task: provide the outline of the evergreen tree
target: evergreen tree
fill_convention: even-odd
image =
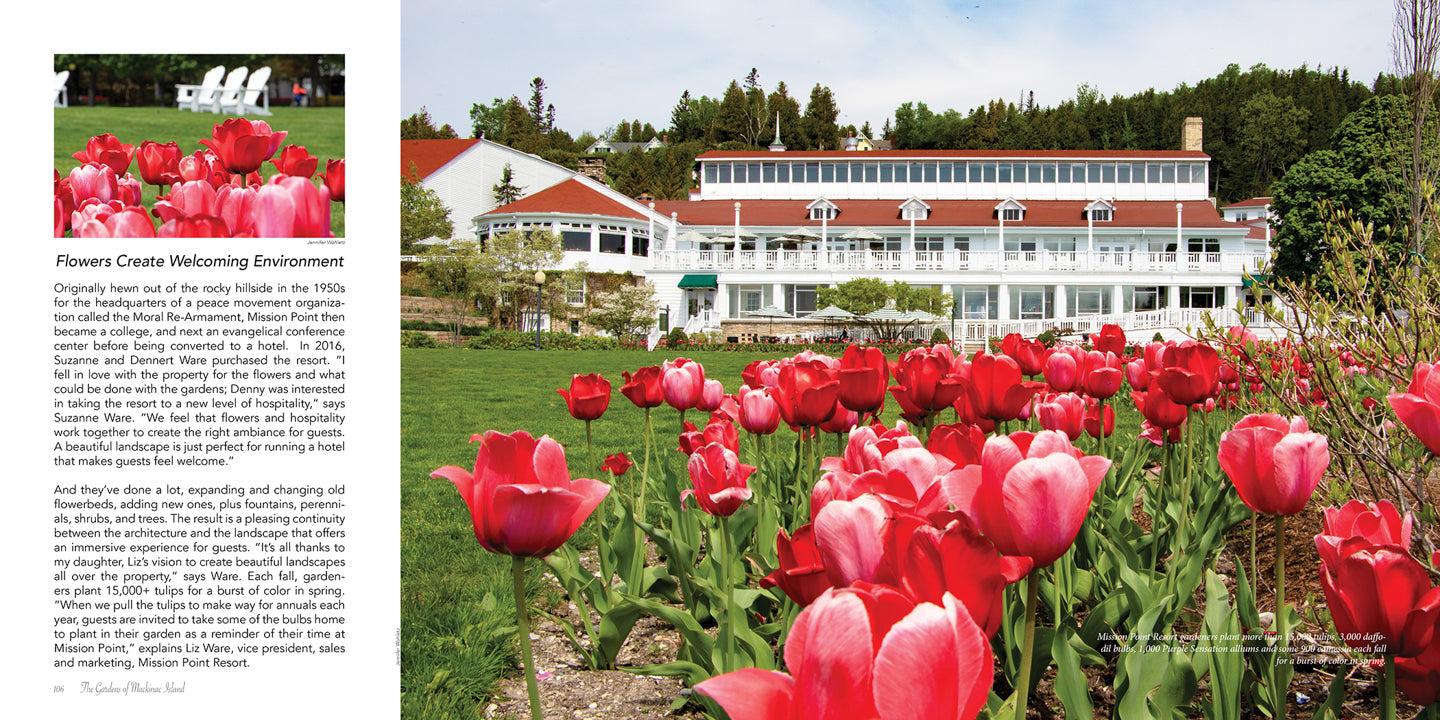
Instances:
[[[538,153],[546,147],[533,118],[517,97],[512,96],[505,106],[505,123],[500,142],[517,150],[529,153]]]
[[[523,194],[524,188],[514,184],[511,163],[506,163],[502,171],[500,182],[492,187],[493,196],[498,206],[503,206],[518,200]]]
[[[773,140],[775,115],[779,116],[781,142],[789,149],[795,150],[812,149],[805,144],[801,119],[799,102],[790,96],[786,85],[782,80],[766,100],[767,133],[765,138],[761,138],[762,142]]]
[[[420,111],[401,121],[400,136],[402,140],[411,139],[453,139],[457,137],[455,131],[447,124],[437,129],[433,126],[433,121],[426,108],[423,105]]]
[[[809,102],[806,107],[804,117],[807,134],[817,149],[830,150],[838,149],[840,145],[839,129],[836,121],[839,113],[831,90],[817,83],[812,90]]]
[[[744,142],[747,118],[745,96],[738,82],[732,80],[727,88],[710,128],[710,141],[715,144],[733,141]]]
[[[473,103],[470,113],[472,124],[472,137],[483,138],[498,142],[503,142],[507,105],[506,101],[495,97],[489,106],[478,103]]]
[[[542,78],[536,76],[530,83],[531,94],[528,109],[532,119],[536,125],[540,134],[548,134],[552,128],[548,122],[553,120],[553,105],[547,110],[543,95],[546,85]]]

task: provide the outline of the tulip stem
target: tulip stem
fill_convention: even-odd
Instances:
[[[595,471],[597,478],[601,470],[599,466],[595,463],[595,458],[593,450],[593,443],[591,425],[591,420],[586,418],[585,423],[587,442],[587,452],[589,464],[589,469]]]
[[[721,557],[724,588],[724,624],[722,628],[722,673],[738,669],[734,660],[735,644],[734,580],[733,575],[733,547],[730,535],[729,516],[721,516],[720,521],[721,543],[722,553]]]
[[[1289,638],[1289,629],[1286,622],[1285,577],[1284,556],[1285,540],[1284,533],[1285,515],[1275,515],[1275,543],[1276,604],[1275,619],[1279,641],[1277,657],[1283,662],[1288,662]],[[1276,688],[1275,706],[1276,720],[1286,720],[1288,687],[1285,688]]]
[[[1025,720],[1026,716],[1034,645],[1040,569],[1036,567],[1030,571],[1026,581],[1025,627],[1023,636],[1021,661],[1017,683],[1014,689],[1017,698],[1016,705],[1016,720]]]
[[[518,556],[512,556],[512,575],[516,608],[517,630],[520,640],[530,707],[531,720],[542,720],[541,708],[529,632],[528,615],[525,592],[525,558]]]
[[[1395,691],[1395,655],[1391,653],[1384,653],[1384,683],[1381,694],[1382,703],[1380,720],[1395,720],[1396,714]],[[1428,711],[1421,716],[1434,717],[1434,713]],[[1439,703],[1432,703],[1429,710],[1433,710]]]
[[[642,478],[634,504],[640,522],[644,524],[646,515],[645,502],[646,489],[648,485],[648,466],[650,461],[652,437],[651,408],[647,407],[645,411],[646,438],[644,464],[642,468]]]
[[[1257,543],[1257,536],[1258,514],[1252,511],[1252,520],[1250,528],[1250,575],[1258,584],[1258,567],[1256,551]]]

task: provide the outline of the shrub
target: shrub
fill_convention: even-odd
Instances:
[[[416,331],[402,331],[401,338],[401,348],[438,348],[439,345],[432,336],[424,332]]]
[[[930,339],[930,344],[950,343],[950,338],[942,328],[936,327],[932,333]]]

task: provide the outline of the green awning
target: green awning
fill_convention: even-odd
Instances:
[[[1269,286],[1270,274],[1250,275],[1247,274],[1243,279],[1243,287],[1247,288],[1268,290],[1272,288]]]
[[[684,289],[688,288],[693,289],[718,289],[717,275],[713,274],[688,274],[683,276],[677,287]]]

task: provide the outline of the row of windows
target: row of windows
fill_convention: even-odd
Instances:
[[[1084,248],[1081,240],[1073,237],[1011,237],[1005,239],[1003,250],[1009,252],[1077,252]],[[1157,252],[1176,253],[1178,245],[1173,241],[1156,241],[1112,240],[1097,240],[1095,251],[1117,253],[1140,252]],[[971,250],[969,237],[931,236],[915,236],[913,250],[920,252],[939,252],[949,250],[967,252]],[[892,236],[875,240],[847,240],[831,237],[828,243],[832,249],[842,246],[858,250],[887,251],[899,252],[905,248],[904,238]],[[1187,238],[1185,252],[1213,254],[1221,252],[1219,240],[1215,238]],[[733,242],[701,244],[700,250],[733,250]],[[780,249],[777,244],[800,244],[784,238],[766,239],[766,248],[773,250]],[[741,250],[755,250],[755,241],[743,240]]]
[[[998,320],[999,286],[955,286],[949,288],[955,300],[954,317],[967,320]],[[1054,286],[1010,286],[1009,297],[1012,312],[1017,319],[1043,319],[1051,317],[1057,308]],[[1111,286],[1072,286],[1065,286],[1066,317],[1114,313],[1114,295]],[[736,313],[753,312],[774,303],[772,284],[749,284],[729,286],[730,302]],[[1167,307],[1168,288],[1157,286],[1125,286],[1122,297],[1126,312],[1158,310]],[[817,311],[817,285],[783,284],[782,288],[784,311],[798,318]],[[1225,287],[1183,286],[1179,288],[1180,308],[1211,309],[1220,307],[1224,303]]]
[[[949,183],[1196,183],[1207,181],[1205,163],[1167,162],[1028,162],[959,161],[869,162],[757,162],[704,162],[704,183],[904,183],[908,182]]]

